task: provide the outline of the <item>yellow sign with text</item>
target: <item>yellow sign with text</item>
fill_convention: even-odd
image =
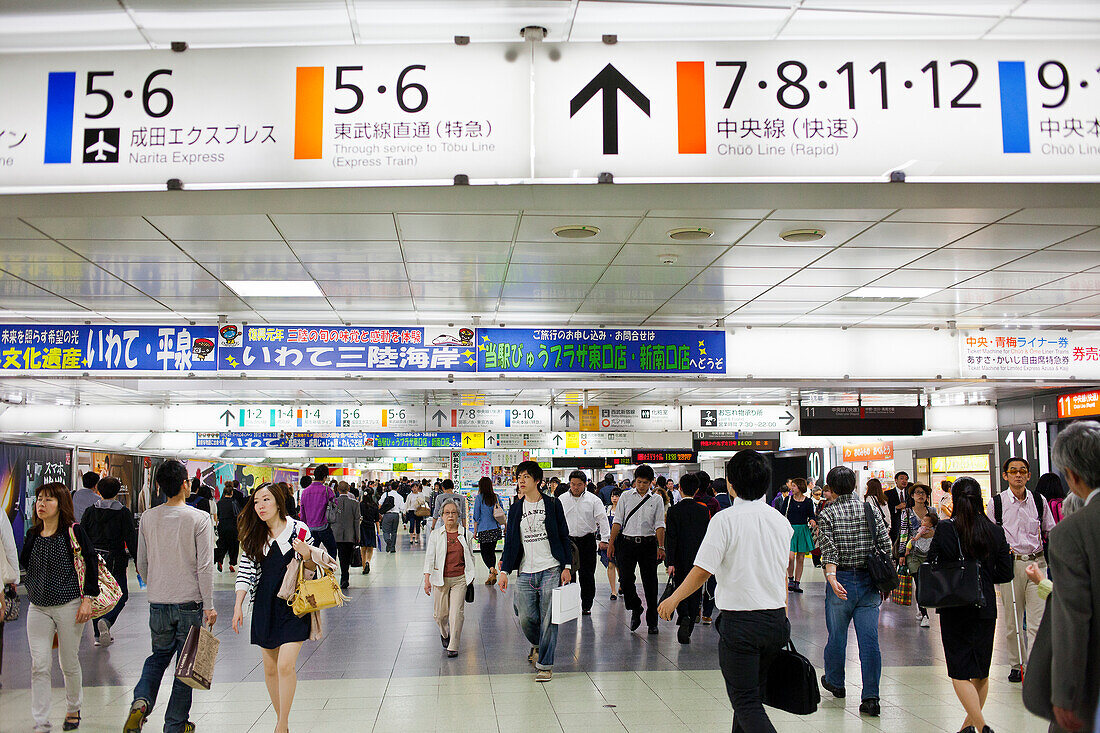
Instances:
[[[567,449],[580,447],[580,432],[566,432],[566,447]]]
[[[463,432],[461,444],[463,449],[484,449],[485,445],[485,436],[484,432]]]
[[[585,407],[580,409],[580,431],[583,432],[600,430],[599,421],[599,408],[595,406],[590,407]]]

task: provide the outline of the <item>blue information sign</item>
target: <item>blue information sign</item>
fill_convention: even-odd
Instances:
[[[549,329],[481,328],[477,330],[478,372],[601,373],[641,374],[725,374],[725,331],[715,330],[607,329]]]
[[[384,433],[362,432],[292,433],[266,432],[235,432],[231,433],[196,433],[196,448],[284,448],[317,450],[365,448],[397,448],[402,449],[425,448],[461,448],[461,433],[456,432],[436,433]]]
[[[0,325],[0,371],[24,371],[33,372],[52,371],[87,372],[105,371],[144,372],[211,372],[216,369],[215,350],[218,329],[213,326],[42,325]]]
[[[438,329],[438,332],[416,327],[323,327],[247,326],[225,325],[219,330],[218,363],[220,370],[230,372],[301,371],[372,372],[472,372],[477,369],[473,329]]]

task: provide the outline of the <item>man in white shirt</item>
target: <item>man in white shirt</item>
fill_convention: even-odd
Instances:
[[[405,502],[398,489],[395,482],[380,501],[380,521],[383,538],[386,546],[386,552],[396,553],[397,535],[401,517],[405,510]]]
[[[626,608],[631,611],[630,630],[635,631],[641,623],[642,605],[635,586],[635,568],[640,573],[646,600],[646,614],[649,635],[657,635],[657,564],[664,559],[665,519],[665,506],[662,498],[649,491],[655,479],[653,468],[643,463],[636,469],[633,490],[623,492],[616,507],[608,549],[608,557],[614,559],[619,569],[622,589]]]
[[[676,591],[658,607],[661,618],[670,620],[681,602],[701,587],[712,574],[717,580],[715,601],[720,612],[716,626],[720,636],[719,661],[734,714],[733,731],[774,731],[762,704],[760,693],[766,683],[767,672],[775,656],[789,640],[790,625],[786,615],[786,570],[793,529],[783,516],[768,506],[765,496],[771,481],[771,470],[766,458],[755,451],[747,450],[738,453],[727,463],[726,476],[734,500],[731,507],[714,515],[695,559],[695,565]]]
[[[581,606],[583,615],[590,615],[595,593],[595,584],[594,575],[597,563],[597,549],[606,550],[607,541],[597,543],[596,536],[597,530],[602,539],[610,536],[609,520],[601,500],[596,495],[587,492],[587,477],[583,472],[576,470],[569,474],[569,490],[558,497],[564,511],[570,537],[579,552],[579,582],[581,589]]]

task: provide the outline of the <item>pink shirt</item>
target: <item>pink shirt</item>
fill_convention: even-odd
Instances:
[[[1031,492],[1025,492],[1023,500],[1018,500],[1010,489],[1000,492],[1002,507],[1002,525],[1008,543],[1013,552],[1020,554],[1033,554],[1042,550],[1042,545],[1039,519]],[[1055,525],[1053,514],[1044,497],[1039,496],[1044,508],[1042,532],[1049,532]],[[995,504],[992,500],[987,507],[987,515],[995,522]]]

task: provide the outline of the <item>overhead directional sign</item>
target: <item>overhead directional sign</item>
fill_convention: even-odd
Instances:
[[[599,421],[599,408],[594,406],[584,407],[577,405],[567,405],[554,407],[552,424],[554,430],[569,430],[592,431],[600,430]]]
[[[683,430],[757,431],[769,432],[798,430],[797,409],[780,406],[760,405],[728,405],[724,406],[686,406],[682,408]]]
[[[497,432],[533,432],[550,430],[550,408],[543,406],[479,406],[475,407],[427,406],[427,423],[429,428],[455,429],[466,432],[490,431]]]
[[[381,405],[376,406],[307,405],[302,406],[233,405],[219,413],[219,419],[227,430],[255,431],[259,430],[300,431],[330,431],[334,430],[412,432],[425,429],[424,406]]]
[[[435,433],[377,433],[355,432],[315,433],[255,432],[213,432],[215,433],[196,433],[196,448],[261,448],[340,449],[407,448],[461,448],[462,434],[453,432]]]
[[[601,407],[599,413],[599,429],[607,431],[647,431],[680,430],[680,407],[668,405],[664,406],[653,405],[634,407]]]
[[[633,84],[622,75],[613,65],[608,64],[570,100],[570,117],[574,116],[598,93],[602,95],[603,154],[610,155],[618,153],[618,113],[619,91],[648,117],[650,113],[650,100]]]
[[[531,449],[543,447],[547,445],[546,435],[541,433],[515,433],[492,432],[484,434],[484,449]]]

